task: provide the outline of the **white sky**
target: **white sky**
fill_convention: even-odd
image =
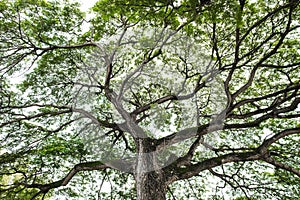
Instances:
[[[88,9],[94,5],[98,0],[73,0],[81,3],[81,9],[84,11],[88,11]]]

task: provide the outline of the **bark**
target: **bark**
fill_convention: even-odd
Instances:
[[[135,175],[136,186],[137,194],[137,200],[162,200],[166,199],[166,182],[164,172],[158,162],[157,156],[150,141],[145,138],[143,139],[139,139],[138,144],[138,150],[139,150],[136,162]]]
[[[141,174],[139,174],[136,178],[137,200],[165,200],[166,198],[166,186],[164,178],[163,179],[164,175],[162,171],[153,171],[152,172],[148,172]]]

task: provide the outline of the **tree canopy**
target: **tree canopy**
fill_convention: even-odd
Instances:
[[[87,14],[80,10],[80,4],[72,1],[48,0],[0,0],[0,155],[0,199],[7,199],[94,199],[136,199],[140,200],[189,199],[300,199],[300,91],[300,31],[300,6],[297,0],[268,1],[256,0],[167,0],[99,0]]]

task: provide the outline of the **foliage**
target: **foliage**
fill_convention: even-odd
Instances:
[[[46,1],[18,0],[8,1],[0,0],[0,145],[0,198],[5,199],[50,199],[56,197],[71,199],[85,198],[94,199],[159,199],[161,194],[169,199],[300,199],[299,109],[300,95],[300,56],[299,47],[300,9],[299,2],[294,0],[273,1],[177,0],[164,1],[160,0],[99,0],[90,11],[93,15],[89,20],[77,3],[56,0]]]

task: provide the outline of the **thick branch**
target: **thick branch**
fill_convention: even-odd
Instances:
[[[232,110],[242,106],[248,103],[252,103],[267,99],[275,97],[279,95],[285,94],[294,90],[295,91],[299,90],[300,88],[300,84],[297,84],[286,88],[282,90],[277,91],[273,93],[272,93],[262,96],[250,99],[245,99],[238,102],[230,107],[227,111],[227,113],[230,113]]]
[[[265,157],[267,158],[262,159],[266,162],[274,166],[290,172],[296,175],[300,178],[300,171],[290,166],[275,160],[274,158],[270,157]]]
[[[300,128],[295,128],[291,129],[287,129],[276,134],[270,138],[264,141],[260,147],[259,148],[260,150],[264,150],[266,149],[274,143],[278,141],[280,139],[287,136],[295,134],[299,134],[300,132]]]
[[[196,164],[192,164],[181,166],[174,165],[167,168],[166,169],[172,174],[167,182],[171,183],[178,180],[187,179],[196,175],[205,170],[208,170],[215,167],[220,166],[227,163],[236,162],[240,162],[260,160],[267,162],[275,166],[291,172],[295,174],[300,177],[300,172],[296,169],[292,167],[277,161],[271,157],[269,152],[268,147],[281,138],[294,134],[300,134],[300,128],[295,128],[293,129],[288,129],[283,131],[264,141],[258,148],[251,151],[244,152],[238,153],[231,153],[208,159],[203,161]]]
[[[63,179],[47,184],[31,184],[23,183],[24,186],[28,188],[35,188],[39,189],[42,193],[47,193],[49,190],[63,186],[66,186],[70,181],[78,172],[83,171],[104,170],[102,169],[111,168],[101,162],[97,161],[94,162],[91,162],[81,163],[74,166],[71,170]]]
[[[275,118],[281,118],[280,114],[285,113],[292,111],[293,111],[297,108],[299,103],[300,103],[300,98],[295,98],[291,105],[280,109],[274,109],[273,111],[259,117],[253,121],[245,123],[227,124],[224,125],[224,129],[244,128],[254,127],[257,126],[264,121],[268,119]],[[296,114],[295,116],[297,116]]]
[[[201,172],[224,164],[232,162],[251,161],[257,160],[261,159],[261,154],[255,151],[250,151],[252,152],[236,153],[232,153],[224,155],[217,157],[211,158],[193,165],[186,166],[182,168],[179,167],[174,169],[174,171],[173,176],[169,177],[168,183],[171,183],[178,180],[187,179],[197,175]]]

